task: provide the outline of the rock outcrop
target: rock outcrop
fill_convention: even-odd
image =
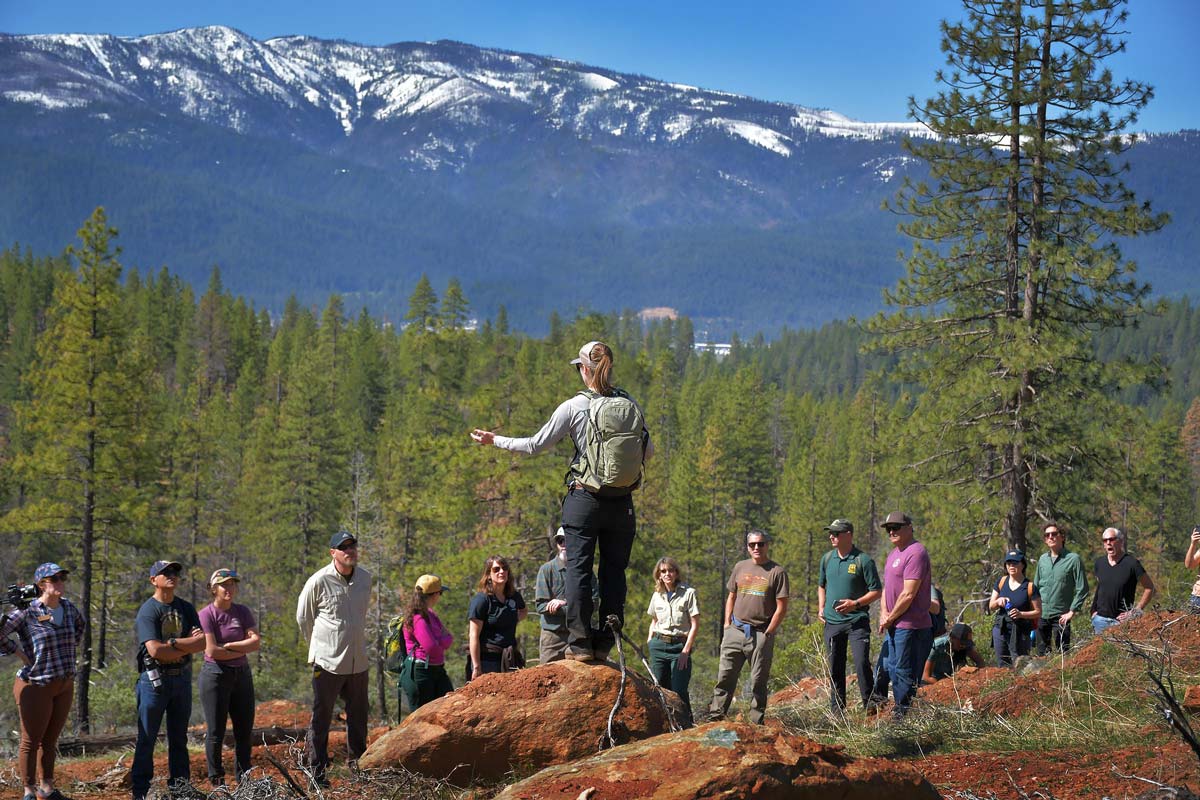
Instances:
[[[835,797],[839,800],[930,800],[940,795],[912,766],[879,760],[859,760],[846,756],[839,746],[827,746],[771,728],[740,723],[720,722],[619,747],[572,763],[550,767],[502,791],[494,800],[538,800],[588,798],[592,800],[650,800],[690,800],[694,798],[753,798],[757,800],[824,800]]]
[[[515,769],[524,771],[567,762],[596,753],[607,727],[607,719],[616,697],[621,673],[613,666],[562,661],[509,673],[484,675],[452,693],[422,707],[374,743],[359,762],[362,768],[402,767],[421,774],[463,785],[472,780],[498,780]],[[613,723],[617,744],[643,739],[670,731],[670,722],[656,687],[630,670],[622,704]],[[676,719],[682,718],[682,705],[674,692],[662,691]]]

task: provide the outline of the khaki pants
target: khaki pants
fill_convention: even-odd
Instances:
[[[756,630],[752,637],[746,637],[741,629],[732,626],[725,628],[720,649],[718,677],[709,711],[714,715],[723,716],[728,712],[743,664],[749,661],[752,699],[749,717],[753,724],[763,724],[768,693],[767,689],[774,648],[775,637]]]
[[[544,630],[540,631],[539,648],[539,664],[545,664],[560,660],[564,660],[568,644],[568,630],[564,628],[558,631],[550,631]]]

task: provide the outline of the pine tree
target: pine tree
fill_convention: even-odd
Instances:
[[[7,515],[6,527],[47,535],[78,535],[77,567],[83,611],[92,616],[96,541],[117,534],[126,534],[148,503],[147,488],[153,485],[154,470],[148,459],[147,432],[153,423],[148,406],[163,389],[154,383],[146,339],[131,338],[119,285],[121,266],[111,242],[118,232],[108,225],[103,208],[98,208],[79,230],[79,244],[69,249],[77,270],[64,275],[55,290],[50,325],[37,341],[38,362],[28,375],[31,400],[18,407],[18,422],[32,443],[29,453],[18,456],[15,468],[30,485],[30,501]],[[77,674],[76,726],[82,734],[90,730],[89,679],[92,663],[92,626],[85,628]],[[66,554],[69,546],[64,542],[59,551]]]
[[[1085,428],[1090,420],[1102,419],[1119,385],[1135,378],[1092,360],[1091,337],[1095,330],[1124,325],[1138,312],[1149,287],[1136,281],[1114,238],[1155,231],[1167,221],[1139,203],[1120,178],[1123,166],[1115,160],[1132,145],[1124,134],[1153,93],[1144,83],[1116,80],[1103,63],[1122,49],[1123,0],[964,0],[966,22],[941,26],[950,71],[937,73],[944,89],[925,103],[910,100],[910,114],[940,137],[906,144],[910,152],[928,165],[930,181],[906,181],[892,208],[910,217],[901,227],[914,241],[905,276],[885,297],[899,311],[873,320],[882,348],[908,353],[901,374],[926,386],[920,417],[928,421],[916,445],[924,482],[953,482],[987,503],[1008,546],[1025,549],[1027,524],[1036,516],[1051,517],[1066,492],[1079,485],[1087,471],[1112,457]]]

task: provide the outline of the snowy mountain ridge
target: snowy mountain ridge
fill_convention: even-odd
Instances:
[[[244,133],[271,133],[283,124],[290,135],[314,145],[337,146],[336,137],[352,137],[373,126],[409,123],[434,118],[467,131],[528,114],[546,128],[566,129],[581,137],[617,137],[667,145],[708,132],[718,132],[787,158],[793,154],[797,141],[811,135],[868,139],[901,135],[928,135],[924,125],[859,122],[832,111],[766,101],[632,75],[555,58],[486,49],[449,41],[369,46],[295,35],[258,41],[232,28],[213,26],[131,38],[90,34],[0,35],[0,100],[33,105],[48,111],[116,104],[148,107],[165,114],[174,112]],[[431,133],[425,151],[441,149]],[[443,159],[414,159],[435,166]]]

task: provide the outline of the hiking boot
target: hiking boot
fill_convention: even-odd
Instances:
[[[565,659],[585,663],[592,662],[596,659],[592,650],[575,649],[571,648],[565,653]]]

